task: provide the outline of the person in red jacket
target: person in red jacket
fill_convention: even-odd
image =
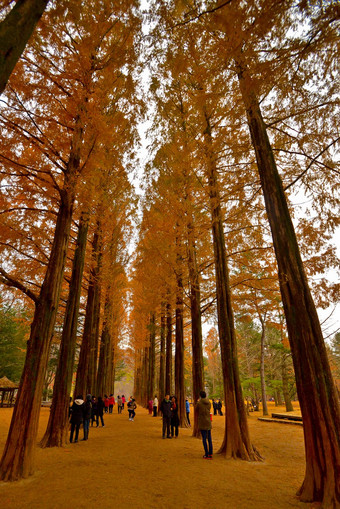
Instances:
[[[115,404],[115,400],[113,394],[110,394],[109,399],[109,413],[112,414],[113,412],[113,408]]]
[[[104,398],[104,403],[105,409],[105,413],[108,413],[109,409],[109,399],[107,395],[105,393]]]

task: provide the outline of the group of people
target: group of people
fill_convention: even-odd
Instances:
[[[70,408],[70,421],[71,425],[70,442],[78,443],[79,432],[81,424],[83,424],[84,434],[83,440],[87,440],[89,435],[90,421],[92,427],[95,421],[98,428],[100,419],[103,428],[104,426],[104,413],[112,413],[115,402],[114,395],[109,396],[105,395],[103,400],[101,396],[97,398],[88,394],[84,402],[82,395],[78,395]],[[204,450],[204,459],[212,459],[213,450],[211,434],[212,424],[211,404],[204,391],[200,391],[200,397],[195,406],[198,413],[198,427],[201,433]],[[179,428],[178,402],[176,396],[166,395],[160,405],[159,409],[162,414],[162,439],[178,438]],[[127,406],[129,415],[129,420],[134,421],[137,405],[134,398],[130,396]],[[157,418],[158,410],[158,400],[156,394],[154,399],[149,401],[148,407],[150,415],[153,411],[153,416]],[[214,415],[222,415],[222,402],[213,400]],[[122,413],[126,401],[124,396],[118,395],[117,399],[118,407],[118,414]],[[186,398],[186,412],[189,425],[190,404],[188,398]]]
[[[217,399],[219,400],[212,399],[213,408],[214,412],[214,415],[218,415],[223,416],[222,409],[222,403],[221,399]]]
[[[207,397],[205,391],[200,391],[200,399],[196,402],[196,407],[198,414],[198,427],[201,433],[204,450],[204,459],[212,459],[213,450],[211,433],[212,425],[211,403]],[[178,432],[179,422],[177,397],[166,395],[160,406],[160,410],[162,413],[162,439],[169,438],[178,437]],[[186,408],[187,418],[189,423],[190,404],[188,398],[186,398]]]
[[[70,443],[74,442],[74,443],[78,442],[80,426],[83,424],[84,436],[82,440],[87,440],[89,435],[90,422],[92,427],[96,422],[96,427],[99,427],[99,419],[103,428],[104,426],[104,413],[113,413],[113,408],[116,403],[113,394],[110,394],[110,396],[104,395],[104,399],[100,396],[96,397],[88,394],[84,402],[82,395],[78,395],[71,406],[72,397],[70,399],[69,418],[71,426],[70,437]],[[133,422],[135,415],[135,410],[137,407],[134,398],[130,397],[127,404],[129,415],[129,420]],[[124,409],[126,399],[124,395],[118,395],[117,398],[118,414],[121,414]]]
[[[178,410],[178,404],[176,396],[172,396],[170,399],[170,395],[166,395],[162,402],[161,401],[160,409],[163,418],[163,422],[162,435],[163,439],[167,438],[169,439],[174,437],[177,438],[178,436],[179,421]]]

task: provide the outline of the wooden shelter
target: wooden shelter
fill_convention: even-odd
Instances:
[[[14,402],[17,390],[18,390],[19,386],[11,381],[6,377],[2,377],[4,378],[0,378],[0,407],[4,407],[5,406],[10,407],[14,405]]]

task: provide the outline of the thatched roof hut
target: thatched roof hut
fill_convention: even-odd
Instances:
[[[4,376],[4,377],[0,378],[0,396],[1,400],[0,407],[7,406],[12,406],[15,394],[19,387],[18,384],[16,384],[8,379],[8,378]]]

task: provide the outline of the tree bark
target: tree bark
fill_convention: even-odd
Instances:
[[[288,383],[287,369],[286,364],[287,354],[283,353],[282,354],[281,370],[282,382],[282,390],[286,408],[286,412],[288,412],[293,411],[293,407],[290,396],[289,392]]]
[[[159,376],[158,395],[158,399],[160,403],[165,396],[165,368],[166,354],[165,345],[166,327],[166,323],[165,306],[162,302],[161,309],[161,314],[160,337],[160,359]]]
[[[79,223],[77,240],[69,291],[69,295],[66,308],[57,369],[54,386],[52,402],[47,429],[41,442],[41,447],[59,447],[68,443],[68,428],[69,396],[70,398],[76,344],[78,320],[80,298],[87,240],[87,236],[89,223],[89,213],[83,213]]]
[[[64,187],[60,191],[60,203],[49,261],[39,296],[36,302],[35,312],[31,328],[30,338],[27,345],[27,353],[10,427],[0,466],[0,480],[15,480],[32,475],[34,470],[34,451],[38,428],[43,384],[48,361],[50,347],[59,301],[65,266],[71,226],[76,185],[79,174],[80,154],[83,137],[83,129],[78,116],[73,135],[70,154],[64,176]]]
[[[199,274],[197,266],[193,223],[191,219],[188,224],[188,262],[190,285],[190,298],[191,320],[192,342],[192,394],[194,402],[198,401],[200,395],[200,391],[204,389],[204,375],[202,341],[202,329],[200,303],[200,291]],[[200,431],[198,428],[198,412],[194,404],[194,412],[193,431],[192,436],[196,437],[200,437]]]
[[[149,338],[150,336],[149,355],[148,364],[149,368],[148,379],[148,386],[147,403],[152,399],[154,395],[155,379],[155,338],[156,333],[155,328],[155,316],[152,312],[150,319],[150,331]]]
[[[94,233],[92,244],[92,265],[90,271],[85,318],[83,336],[80,351],[74,393],[75,396],[82,394],[83,395],[90,393],[94,395],[94,393],[89,392],[88,375],[90,359],[91,339],[91,335],[93,335],[94,326],[95,306],[96,279],[98,279],[99,269],[99,223],[97,223],[96,231]]]
[[[42,391],[45,373],[47,366],[51,340],[53,332],[59,300],[65,264],[72,217],[74,198],[74,184],[65,182],[65,189],[61,191],[61,203],[58,214],[54,238],[48,267],[35,310],[34,318],[31,327],[30,338],[27,345],[27,353],[13,414],[10,428],[0,466],[0,479],[6,481],[12,481],[32,475],[34,470],[34,453],[38,428]]]
[[[171,306],[170,302],[167,302],[166,307],[166,362],[165,385],[165,395],[170,395],[172,392],[172,351],[172,317]]]
[[[186,416],[185,407],[184,373],[184,340],[183,317],[183,285],[181,272],[181,260],[178,255],[177,260],[178,265],[177,268],[176,281],[177,285],[176,292],[176,314],[175,347],[175,395],[177,398],[179,422],[180,427],[185,427],[188,425]]]
[[[16,64],[24,50],[28,41],[32,34],[37,23],[41,17],[47,5],[48,0],[18,0],[15,5],[5,18],[0,24],[0,94],[3,92],[10,76]]]
[[[266,393],[265,372],[265,343],[266,333],[265,326],[266,326],[265,322],[265,318],[262,317],[258,308],[257,310],[261,325],[261,354],[260,371],[261,389],[261,393],[263,412],[263,416],[268,415],[267,397]]]
[[[112,355],[113,351],[112,332],[112,312],[111,287],[109,285],[106,291],[104,310],[104,318],[101,336],[97,375],[96,388],[96,394],[102,396],[111,394],[112,368]]]
[[[317,313],[309,288],[281,180],[277,168],[265,125],[261,113],[253,82],[243,65],[239,64],[238,78],[241,92],[247,114],[248,124],[255,153],[264,196],[267,214],[271,229],[278,267],[281,294],[284,307],[296,378],[297,388],[303,418],[306,456],[306,469],[305,478],[298,494],[302,502],[322,502],[323,507],[331,508],[340,507],[340,411],[339,402],[329,365],[327,354]]]
[[[246,412],[239,375],[236,340],[231,302],[231,295],[223,226],[223,216],[220,203],[215,157],[212,148],[212,140],[211,129],[208,115],[205,114],[206,124],[205,136],[207,155],[207,172],[212,222],[212,232],[214,248],[214,255],[216,278],[216,287],[218,322],[224,385],[225,405],[225,433],[223,442],[219,452],[229,458],[239,458],[245,460],[259,460],[260,456],[250,442]]]

